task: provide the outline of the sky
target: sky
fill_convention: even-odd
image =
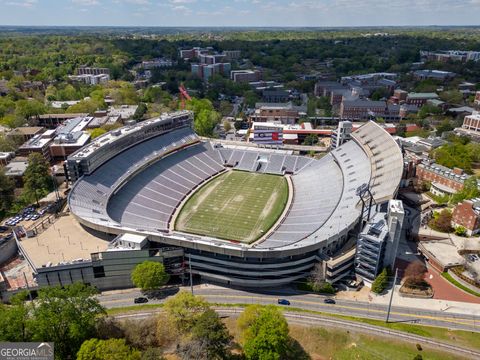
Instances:
[[[382,26],[386,25],[399,26],[434,25],[480,25],[480,0],[278,0],[274,1],[270,0],[0,0],[0,25],[89,26],[309,26],[317,27],[346,26]]]

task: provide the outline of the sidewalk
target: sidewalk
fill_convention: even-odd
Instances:
[[[421,310],[441,311],[447,313],[455,313],[480,316],[480,301],[477,303],[470,303],[455,301],[436,299],[422,299],[402,297],[399,294],[400,285],[395,286],[395,293],[393,296],[392,306],[397,306],[423,309]],[[377,304],[388,305],[392,290],[389,290],[386,294],[380,295],[371,295],[371,304]]]

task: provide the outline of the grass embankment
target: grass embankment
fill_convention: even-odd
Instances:
[[[450,343],[454,345],[475,349],[480,349],[480,334],[476,332],[457,330],[405,323],[386,323],[380,320],[361,318],[350,316],[341,315],[326,313],[310,310],[306,310],[293,307],[285,307],[279,306],[282,310],[292,312],[304,313],[324,316],[372,325],[390,329]],[[138,312],[142,312],[150,310],[158,310],[164,305],[160,304],[143,304],[143,305],[114,308],[107,310],[107,314],[113,316],[123,314],[132,314]],[[224,307],[245,307],[249,305],[240,303],[232,304],[226,304],[212,303],[211,306]]]
[[[480,293],[477,292],[463,285],[453,278],[449,273],[445,272],[444,271],[441,275],[448,281],[457,287],[466,292],[470,294],[475,296],[480,297]],[[480,343],[480,338],[479,341]]]
[[[462,357],[444,352],[425,347],[420,344],[422,350],[418,350],[415,343],[386,339],[377,336],[328,327],[289,324],[290,337],[294,339],[295,347],[297,349],[295,358],[299,360],[306,359],[346,359],[377,359],[381,360],[385,359],[394,360],[412,359],[419,354],[425,359],[435,359],[440,360],[461,359]],[[237,343],[241,342],[240,333],[236,324],[236,320],[232,318],[223,320]]]

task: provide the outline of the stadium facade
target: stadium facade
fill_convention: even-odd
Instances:
[[[359,189],[369,187],[371,196],[370,202],[379,206],[396,196],[403,169],[403,160],[401,150],[391,136],[374,122],[369,122],[350,135],[352,139],[319,160],[267,149],[220,146],[213,141],[202,141],[192,130],[193,114],[187,111],[179,111],[110,132],[98,138],[69,157],[66,165],[69,177],[74,183],[68,201],[70,211],[79,222],[88,228],[110,234],[131,234],[145,237],[149,243],[164,249],[183,249],[185,264],[190,265],[193,273],[209,280],[238,286],[257,287],[282,285],[304,277],[322,256],[331,255],[345,244],[367,215],[359,195]],[[292,199],[279,222],[260,239],[250,245],[203,236],[181,233],[174,229],[174,218],[186,198],[202,185],[229,168],[253,172],[289,176],[293,191]],[[101,264],[93,265],[92,275],[106,276]]]

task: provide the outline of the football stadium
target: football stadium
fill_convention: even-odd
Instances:
[[[352,139],[319,159],[295,155],[290,151],[274,148],[223,145],[214,140],[200,139],[193,130],[193,112],[179,111],[112,131],[97,138],[68,158],[66,166],[70,181],[74,182],[68,200],[70,210],[78,222],[85,227],[108,234],[141,236],[157,248],[180,249],[184,252],[184,261],[193,273],[209,280],[239,286],[273,286],[285,284],[304,277],[323,255],[332,254],[351,238],[364,218],[365,209],[362,189],[369,189],[370,202],[379,205],[395,197],[403,171],[403,157],[400,149],[392,137],[376,123],[368,122],[352,134]]]

